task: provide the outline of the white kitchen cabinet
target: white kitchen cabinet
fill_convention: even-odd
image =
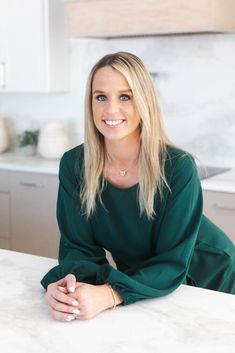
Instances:
[[[66,22],[63,0],[0,0],[0,92],[49,92],[66,91],[68,78],[67,59]]]
[[[173,33],[217,32],[235,32],[235,0],[139,0],[101,0],[67,0],[68,4],[68,16],[69,32],[71,36],[104,37],[109,37],[139,35],[166,34]]]
[[[224,231],[232,240],[235,244],[235,193],[230,193],[213,191],[203,190],[204,206],[204,213],[207,217]]]
[[[12,250],[22,252],[49,257],[54,257],[55,259],[58,255],[59,235],[56,219],[56,203],[58,187],[58,177],[53,175],[25,172],[11,172],[10,177],[11,201],[11,224]]]
[[[10,204],[9,183],[9,173],[6,171],[0,171],[0,248],[6,249],[10,249],[11,248],[10,237]]]

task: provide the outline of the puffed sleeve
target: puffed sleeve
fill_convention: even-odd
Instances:
[[[79,175],[79,170],[74,171],[75,159],[75,152],[72,150],[65,153],[60,162],[59,175],[59,186],[57,202],[57,219],[60,232],[59,265],[53,268],[45,275],[41,281],[42,286],[46,289],[49,284],[58,280],[70,273],[74,274],[77,280],[89,283],[94,283],[96,279],[96,275],[98,270],[102,264],[108,264],[106,258],[104,249],[94,242],[94,234],[91,224],[82,213],[79,195],[79,181],[75,175]],[[79,152],[76,157],[82,159]],[[79,162],[75,165],[79,168]]]
[[[166,295],[170,293],[185,281],[191,258],[193,254],[202,216],[202,194],[201,187],[196,168],[195,163],[191,156],[186,155],[177,159],[173,170],[170,184],[171,192],[167,193],[165,202],[163,207],[161,223],[156,236],[155,248],[153,250],[153,256],[141,263],[126,274],[122,273],[107,265],[103,265],[99,270],[97,276],[97,283],[101,283],[108,282],[122,297],[124,301],[123,304],[127,304],[132,303],[138,300]]]

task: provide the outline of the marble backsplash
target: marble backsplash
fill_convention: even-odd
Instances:
[[[0,115],[7,118],[13,131],[19,130],[26,126],[41,126],[46,120],[59,119],[65,122],[71,134],[72,146],[83,140],[83,105],[85,85],[90,68],[101,56],[107,53],[122,50],[133,52],[142,58],[148,68],[155,76],[155,82],[165,119],[166,127],[170,137],[174,142],[193,153],[204,164],[227,166],[235,166],[235,34],[192,34],[188,35],[176,35],[106,39],[69,39],[70,59],[70,92],[62,94],[0,94]]]

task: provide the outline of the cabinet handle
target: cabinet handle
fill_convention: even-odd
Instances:
[[[235,207],[225,206],[221,205],[217,203],[214,203],[212,206],[213,208],[218,209],[227,210],[231,211],[235,211]]]
[[[6,88],[6,64],[5,62],[1,62],[0,65],[0,87],[2,88]]]
[[[20,186],[26,187],[39,188],[44,188],[45,186],[44,184],[40,183],[27,182],[21,181],[20,184]]]

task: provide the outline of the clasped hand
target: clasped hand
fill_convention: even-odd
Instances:
[[[47,286],[47,291],[45,295],[46,302],[48,303],[50,313],[55,320],[64,321],[81,320],[90,319],[97,315],[101,312],[113,306],[112,298],[112,294],[107,284],[99,285],[92,285],[81,282],[76,282],[76,277],[72,274],[70,274],[58,281]]]

